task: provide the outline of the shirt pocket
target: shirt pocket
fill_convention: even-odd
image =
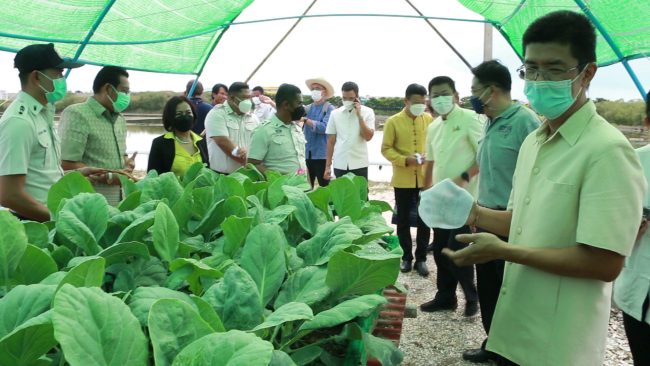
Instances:
[[[277,135],[272,137],[272,142],[277,145],[282,145],[289,144],[290,142],[290,140],[288,136],[284,135]]]
[[[46,167],[51,156],[53,147],[52,145],[52,141],[49,134],[46,130],[44,130],[40,132],[39,131],[37,140],[38,142],[36,157],[35,161],[38,165],[42,167]]]
[[[236,121],[228,119],[227,121],[226,119],[226,125],[229,130],[237,130],[237,132],[240,128],[240,124]]]
[[[252,122],[246,122],[244,126],[245,128],[248,132],[252,132],[257,126],[257,124],[256,123],[251,121]]]

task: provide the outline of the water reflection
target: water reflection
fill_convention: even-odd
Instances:
[[[136,164],[136,170],[140,170],[145,171],[147,167],[150,147],[153,139],[165,133],[162,123],[158,125],[154,124],[143,125],[137,124],[129,124],[127,136],[127,153],[130,155],[137,151]],[[383,131],[376,131],[368,146],[370,163],[369,170],[369,180],[377,182],[389,182],[392,175],[392,167],[389,162],[385,159],[381,153],[381,144],[383,137]]]

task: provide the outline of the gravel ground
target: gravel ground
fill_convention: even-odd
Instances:
[[[404,319],[403,328],[400,345],[405,355],[403,365],[423,365],[448,366],[475,365],[462,359],[461,354],[465,349],[479,347],[485,335],[480,319],[480,315],[469,318],[463,317],[464,305],[464,296],[459,288],[457,293],[459,304],[458,309],[453,312],[449,311],[434,313],[417,312],[417,318]],[[611,314],[605,362],[605,366],[632,366],[632,360],[624,330],[622,316],[617,309],[613,309]],[[427,278],[422,278],[414,271],[407,274],[400,274],[398,281],[409,288],[407,303],[417,306],[432,299],[435,293],[435,264],[430,254],[427,261],[431,275]],[[387,183],[370,183],[370,198],[387,201],[393,206],[394,202],[393,190]],[[386,212],[385,217],[390,223],[390,214]],[[415,238],[415,231],[411,234]]]

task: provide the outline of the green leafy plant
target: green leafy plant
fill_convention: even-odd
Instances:
[[[68,174],[52,187],[47,202],[55,220],[49,223],[20,222],[6,211],[0,211],[0,365],[41,365],[288,365],[355,364],[361,360],[346,360],[345,346],[351,341],[362,342],[368,354],[389,365],[401,363],[401,352],[390,342],[371,336],[355,322],[377,311],[387,301],[377,293],[396,281],[402,250],[389,246],[381,237],[393,232],[380,215],[387,207],[386,203],[368,201],[366,180],[350,176],[340,177],[330,187],[304,192],[309,187],[304,176],[269,173],[266,178],[250,165],[226,177],[196,164],[180,179],[171,174],[150,174],[138,183],[122,182],[127,195],[115,209],[78,174]]]

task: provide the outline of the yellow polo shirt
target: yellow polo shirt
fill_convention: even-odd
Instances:
[[[509,206],[513,213],[509,238],[509,244],[540,248],[567,248],[579,243],[612,251],[627,257],[631,252],[640,223],[646,184],[637,154],[622,133],[597,114],[595,104],[591,100],[575,113],[551,136],[546,123],[527,137],[522,145],[515,170]],[[504,277],[486,348],[522,365],[575,366],[591,366],[603,364],[610,309],[612,284],[596,280],[560,276],[515,263],[506,263]]]
[[[168,132],[164,134],[164,139],[174,139],[175,154],[171,169],[174,174],[179,177],[184,175],[189,167],[198,162],[203,162],[197,143],[203,139],[201,137],[193,132],[190,131],[194,147],[197,151],[193,154],[189,154],[174,137],[174,132]]]
[[[425,145],[427,128],[434,118],[426,112],[412,120],[404,108],[402,111],[390,117],[385,124],[381,151],[384,157],[392,163],[393,169],[393,173],[391,185],[396,188],[418,188],[424,186],[424,164],[420,165],[406,166],[406,158],[416,153],[425,155],[426,151]]]
[[[455,105],[445,120],[441,116],[437,118],[429,125],[426,140],[426,160],[434,162],[433,171],[433,185],[447,178],[454,179],[476,164],[479,141],[483,133],[484,121],[476,112]],[[478,186],[478,175],[465,187],[476,199]]]

